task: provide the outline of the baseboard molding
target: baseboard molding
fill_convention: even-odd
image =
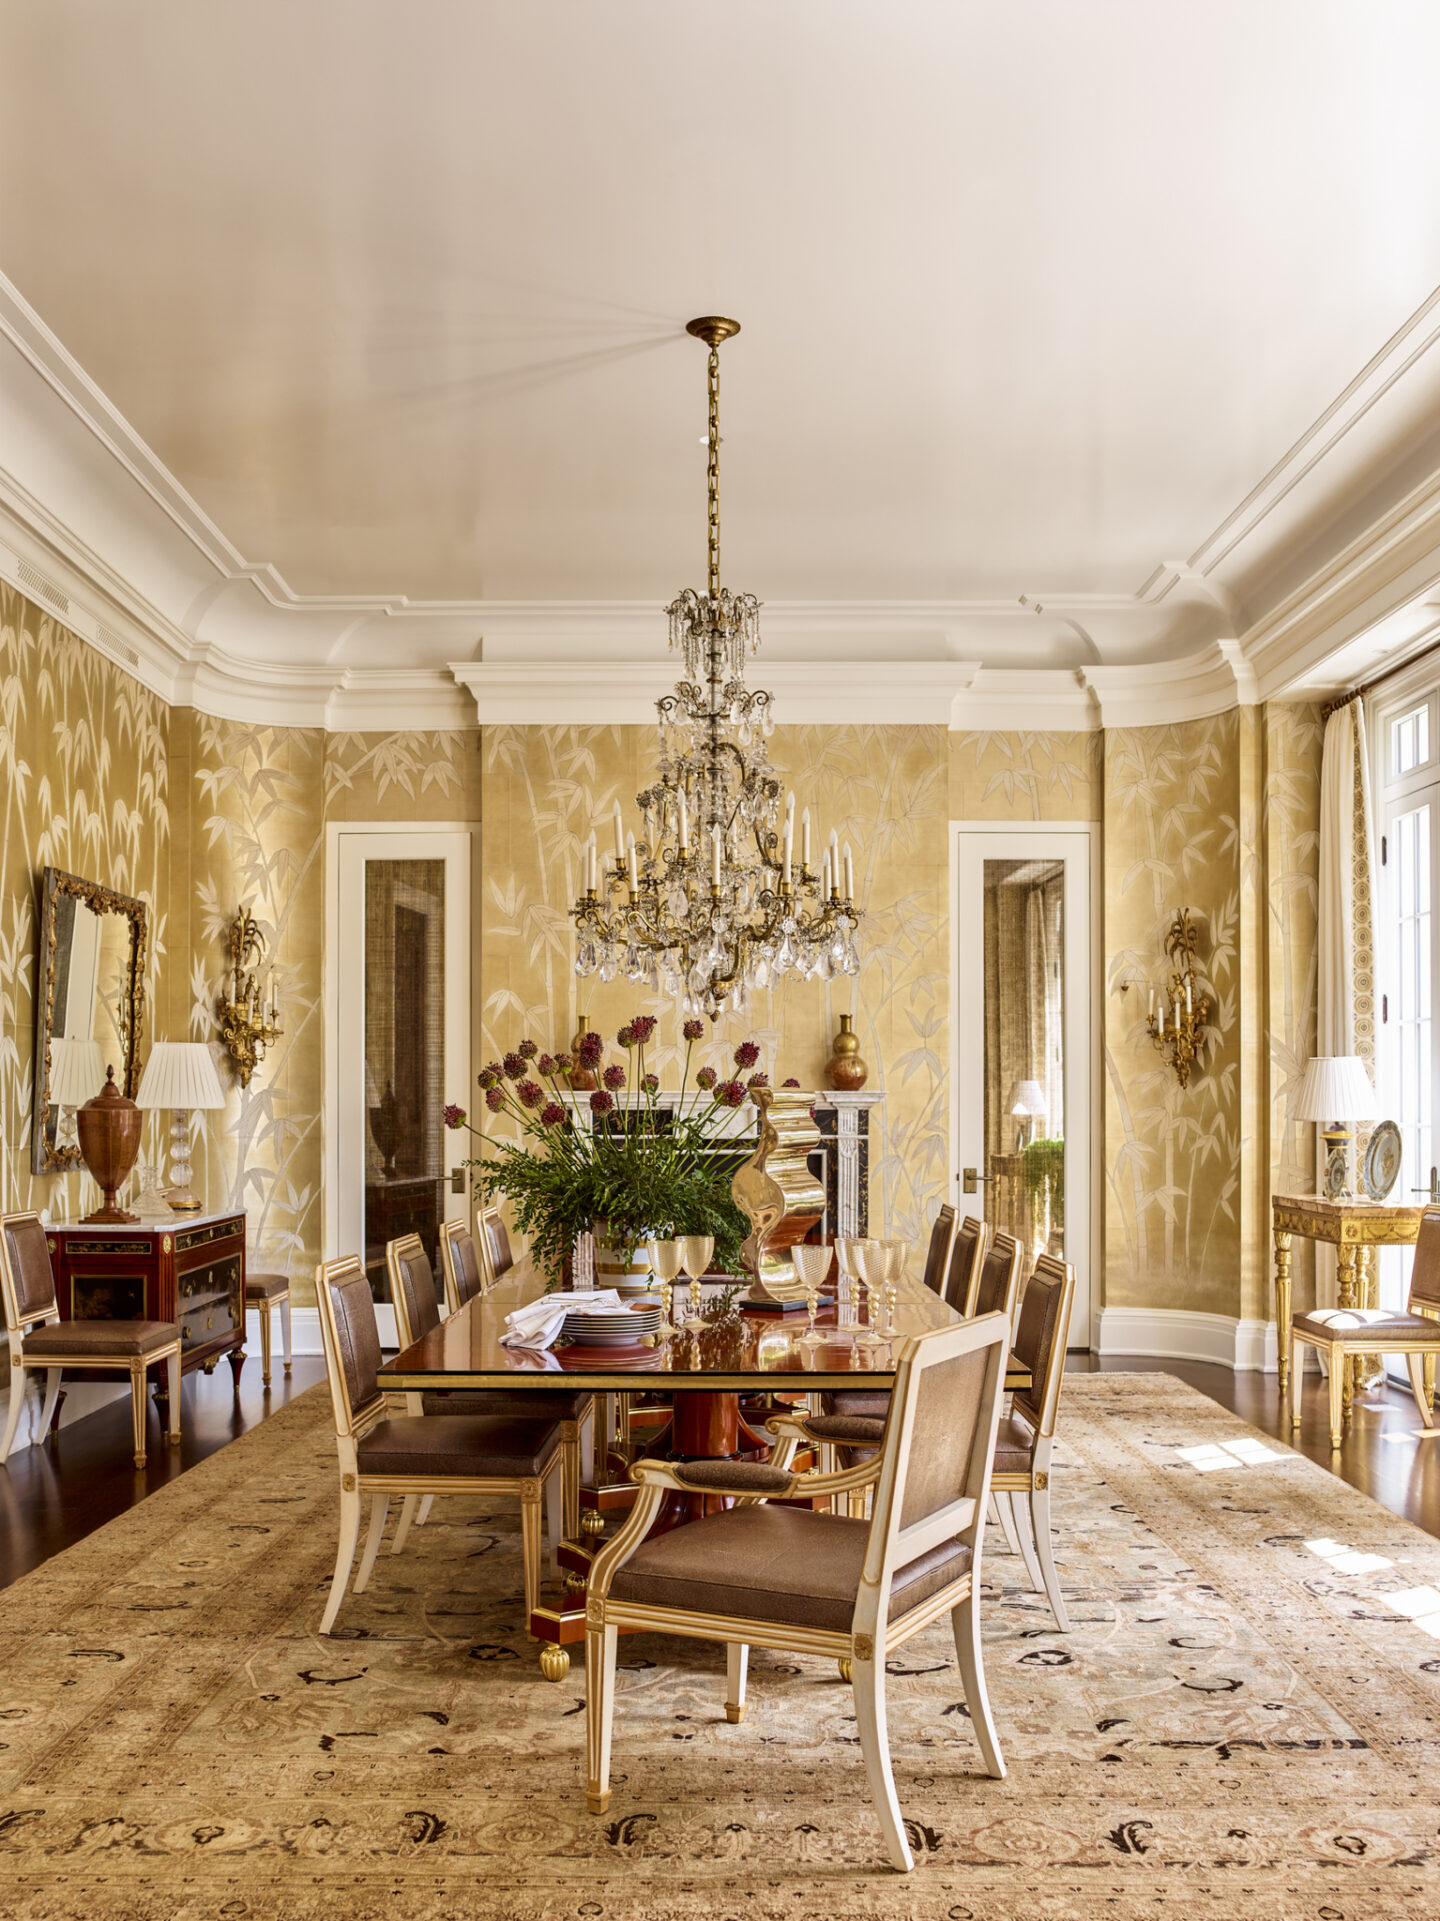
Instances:
[[[1237,1371],[1277,1372],[1277,1341],[1274,1323],[1199,1311],[1109,1307],[1100,1310],[1098,1351],[1102,1357],[1124,1355],[1218,1363]]]

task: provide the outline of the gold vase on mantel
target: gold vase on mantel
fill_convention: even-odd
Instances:
[[[859,1054],[859,1040],[853,1029],[853,1015],[843,1013],[840,1018],[840,1029],[834,1040],[832,1056],[824,1070],[825,1083],[831,1090],[853,1092],[862,1089],[868,1078],[868,1067]]]
[[[598,1085],[595,1073],[579,1065],[578,1052],[582,1040],[589,1030],[588,1016],[582,1013],[577,1016],[577,1030],[571,1043],[571,1054],[577,1056],[574,1068],[568,1076],[569,1085],[572,1090],[582,1092],[594,1090]]]

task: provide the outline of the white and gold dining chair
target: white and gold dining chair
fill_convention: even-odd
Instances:
[[[891,1770],[885,1702],[886,1658],[942,1614],[950,1617],[969,1716],[988,1774],[1005,1774],[984,1680],[979,1611],[983,1526],[1010,1325],[998,1314],[907,1339],[898,1361],[891,1413],[880,1451],[865,1463],[838,1474],[794,1474],[788,1466],[798,1448],[821,1438],[801,1415],[778,1415],[767,1424],[781,1442],[774,1463],[639,1461],[633,1471],[640,1493],[620,1533],[598,1553],[589,1576],[586,1637],[587,1805],[596,1815],[608,1809],[618,1634],[626,1629],[721,1641],[727,1646],[727,1719],[738,1723],[744,1716],[749,1646],[833,1657],[850,1668],[862,1754],[889,1858],[903,1872],[914,1866]],[[646,1539],[668,1490],[734,1498],[736,1506]],[[838,1494],[871,1483],[875,1490],[871,1521],[780,1503]]]
[[[377,1378],[382,1356],[373,1300],[362,1263],[352,1255],[316,1268],[316,1291],[336,1435],[340,1481],[340,1526],[335,1571],[319,1631],[329,1635],[348,1585],[357,1543],[364,1494],[371,1494],[370,1524],[354,1590],[364,1592],[372,1573],[392,1495],[422,1497],[436,1494],[507,1495],[519,1498],[527,1623],[540,1595],[542,1504],[549,1504],[553,1539],[558,1519],[560,1435],[558,1422],[461,1416],[395,1416]]]
[[[1045,1253],[1039,1256],[1022,1298],[1013,1349],[1014,1360],[1030,1371],[1030,1388],[1013,1393],[1010,1412],[1001,1420],[991,1487],[1003,1521],[1008,1510],[1007,1537],[1023,1558],[1032,1590],[1044,1589],[1059,1630],[1068,1631],[1070,1625],[1054,1561],[1050,1517],[1050,1488],[1052,1452],[1075,1288],[1074,1267]]]

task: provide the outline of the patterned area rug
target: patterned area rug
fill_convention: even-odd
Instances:
[[[1106,1375],[1067,1382],[1056,1493],[1058,1555],[1074,1626],[1061,1636],[994,1529],[987,1550],[986,1660],[1009,1777],[998,1784],[979,1774],[946,1626],[927,1632],[892,1662],[889,1691],[895,1775],[921,1865],[906,1879],[887,1871],[866,1792],[849,1691],[829,1664],[755,1653],[746,1723],[723,1718],[723,1650],[647,1637],[623,1642],[611,1813],[594,1820],[583,1809],[583,1665],[558,1687],[543,1682],[521,1623],[517,1527],[510,1513],[451,1501],[342,1613],[343,1640],[314,1634],[334,1551],[336,1467],[320,1388],[0,1596],[0,1913],[33,1921],[185,1921],[204,1916],[446,1921],[452,1917],[869,1921],[1121,1921],[1157,1916],[1367,1921],[1440,1917],[1440,1544],[1170,1377]]]

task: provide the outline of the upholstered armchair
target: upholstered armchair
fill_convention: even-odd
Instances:
[[[38,1432],[42,1437],[51,1422],[64,1369],[129,1371],[135,1467],[146,1465],[146,1370],[164,1363],[167,1370],[169,1443],[179,1444],[181,1327],[175,1322],[99,1318],[61,1321],[44,1227],[34,1210],[0,1216],[0,1285],[9,1345],[9,1407],[0,1453],[0,1465],[8,1459],[27,1397],[29,1374],[46,1372],[47,1389]]]
[[[905,1872],[914,1866],[895,1789],[886,1731],[885,1666],[888,1655],[943,1614],[950,1617],[965,1695],[984,1766],[997,1779],[1005,1771],[985,1689],[979,1620],[980,1556],[1010,1324],[999,1314],[926,1333],[907,1342],[899,1357],[891,1413],[878,1454],[838,1474],[794,1473],[789,1464],[798,1448],[824,1438],[800,1415],[775,1416],[768,1424],[781,1443],[772,1464],[640,1461],[633,1471],[640,1491],[626,1523],[591,1565],[586,1637],[587,1803],[593,1814],[607,1810],[618,1633],[643,1630],[720,1641],[727,1645],[727,1719],[738,1723],[745,1715],[748,1645],[835,1658],[849,1666],[865,1766],[890,1861]],[[663,1499],[671,1491],[734,1497],[730,1508],[647,1539]],[[775,1503],[842,1496],[867,1485],[875,1488],[871,1521]]]
[[[316,1285],[323,1345],[335,1424],[340,1482],[340,1525],[335,1572],[319,1631],[329,1635],[350,1580],[365,1493],[371,1494],[371,1519],[354,1591],[363,1592],[371,1577],[391,1497],[461,1494],[515,1496],[520,1502],[526,1617],[538,1601],[541,1576],[541,1512],[545,1502],[552,1544],[560,1535],[560,1430],[558,1422],[466,1416],[394,1416],[377,1379],[382,1353],[371,1292],[361,1261],[352,1256],[317,1267]]]

